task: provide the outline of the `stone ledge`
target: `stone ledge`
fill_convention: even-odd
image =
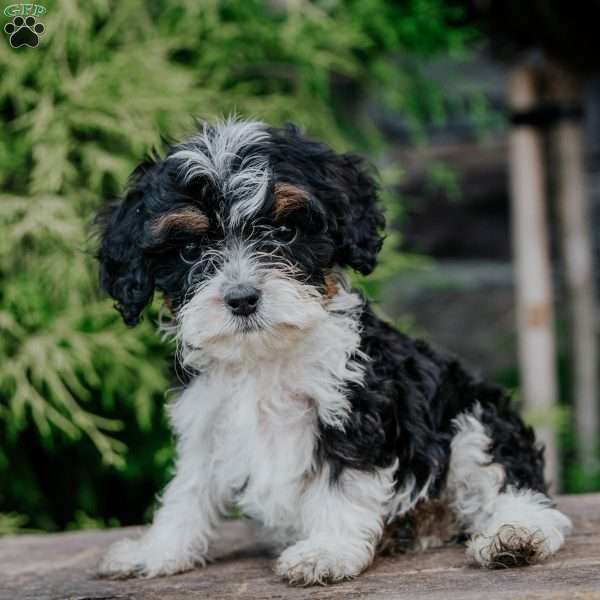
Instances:
[[[0,539],[0,600],[182,600],[195,599],[228,600],[239,598],[254,600],[281,599],[347,600],[358,599],[389,600],[393,599],[462,600],[531,600],[543,598],[549,600],[600,600],[600,494],[559,497],[559,506],[574,520],[575,530],[564,549],[548,563],[525,568],[496,571],[482,570],[466,565],[463,547],[451,546],[418,554],[378,558],[370,569],[356,580],[326,587],[312,588],[293,588],[280,581],[272,572],[272,560],[264,546],[260,545],[252,527],[244,521],[226,522],[215,550],[216,561],[206,568],[175,576],[150,580],[107,581],[95,578],[95,568],[103,552],[113,541],[141,532],[136,528],[43,535],[27,535]]]

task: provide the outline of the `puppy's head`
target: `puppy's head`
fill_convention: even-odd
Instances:
[[[293,334],[316,326],[327,313],[328,299],[335,295],[337,282],[332,274],[337,267],[350,267],[366,275],[373,270],[380,245],[384,220],[377,202],[376,184],[364,163],[356,156],[336,153],[326,146],[303,137],[296,128],[273,129],[256,122],[229,121],[215,125],[205,125],[191,139],[170,148],[164,160],[156,157],[140,165],[132,175],[125,199],[106,208],[100,216],[101,242],[99,253],[102,286],[113,298],[127,325],[136,325],[156,289],[163,293],[176,318],[180,342],[191,351],[244,346],[248,341],[277,340],[280,345],[293,338]]]

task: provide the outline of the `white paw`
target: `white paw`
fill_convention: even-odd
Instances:
[[[534,518],[524,519],[516,515],[511,519],[506,519],[503,524],[493,523],[483,532],[473,536],[469,541],[467,547],[467,555],[470,560],[476,563],[489,568],[500,568],[524,566],[537,563],[548,558],[559,550],[564,543],[566,535],[570,532],[571,524],[568,518],[557,510],[550,508],[542,508]]]
[[[358,576],[370,563],[372,559],[372,548],[366,544],[360,546],[345,544],[343,540],[335,542],[323,540],[309,540],[299,542],[285,550],[280,556],[276,564],[275,570],[278,575],[287,580],[292,584],[303,585],[325,584],[331,582],[337,582]]]
[[[176,552],[172,549],[148,542],[143,538],[136,540],[126,539],[113,544],[101,562],[99,568],[99,575],[117,579],[131,577],[154,577],[174,574],[192,569],[202,559],[195,559],[188,553]]]

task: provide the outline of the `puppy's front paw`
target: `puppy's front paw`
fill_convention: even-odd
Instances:
[[[145,566],[145,562],[142,550],[142,545],[140,540],[125,539],[113,544],[103,558],[99,566],[98,572],[101,577],[122,578],[132,577],[141,573]]]
[[[196,562],[191,556],[178,554],[166,548],[147,542],[142,538],[138,540],[126,539],[113,544],[101,562],[99,568],[99,575],[103,577],[118,579],[133,577],[154,577],[168,575],[190,570],[195,566]]]
[[[358,547],[345,544],[341,541],[337,543],[323,540],[317,541],[311,539],[299,542],[285,550],[276,562],[275,572],[291,584],[298,585],[309,585],[333,583],[358,576],[370,563],[372,556],[369,547]]]

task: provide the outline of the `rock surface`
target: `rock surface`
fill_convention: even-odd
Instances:
[[[249,524],[243,521],[227,522],[215,550],[216,561],[206,568],[175,576],[150,580],[106,581],[95,577],[95,569],[100,557],[112,541],[140,533],[140,528],[89,531],[49,535],[27,535],[0,539],[0,600],[178,600],[199,599],[230,600],[236,598],[253,600],[282,599],[346,600],[367,598],[375,600],[407,599],[448,600],[500,599],[523,600],[543,599],[554,600],[600,600],[600,495],[562,496],[558,504],[574,520],[575,530],[564,549],[547,563],[526,568],[490,571],[466,565],[462,546],[452,546],[417,554],[378,558],[370,569],[356,580],[327,587],[309,588],[293,588],[280,581],[272,572],[272,560]]]

